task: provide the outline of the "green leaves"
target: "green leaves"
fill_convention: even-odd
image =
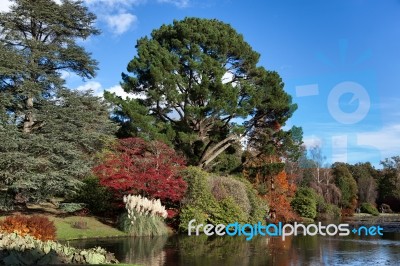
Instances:
[[[95,18],[94,14],[88,12],[87,8],[83,6],[81,1],[63,1],[60,5],[51,0],[38,0],[34,1],[20,0],[14,0],[9,12],[0,12],[0,88],[1,98],[8,99],[0,101],[1,123],[7,122],[24,124],[24,131],[29,133],[36,119],[36,112],[40,107],[40,102],[51,98],[57,89],[61,89],[64,84],[60,71],[70,71],[84,78],[90,78],[94,76],[97,68],[97,64],[84,49],[76,44],[77,39],[83,39],[100,32],[93,25]],[[13,116],[14,121],[9,121],[4,115],[4,111],[9,116]]]
[[[44,199],[53,195],[65,196],[77,190],[80,184],[80,180],[90,172],[94,155],[103,148],[106,143],[113,139],[113,134],[118,127],[109,120],[107,106],[97,98],[88,93],[84,93],[65,90],[60,90],[57,98],[50,101],[43,101],[41,110],[37,114],[38,121],[43,121],[32,134],[23,134],[16,125],[8,125],[0,129],[0,150],[2,154],[0,158],[0,185],[9,188],[13,195],[23,195],[24,201],[35,201]]]
[[[82,1],[65,0],[58,4],[51,0],[14,0],[9,12],[0,12],[0,139],[0,150],[2,154],[0,161],[0,186],[6,190],[3,202],[9,202],[8,196],[20,203],[40,200],[52,195],[66,195],[77,189],[82,178],[90,171],[93,155],[103,147],[104,143],[110,139],[116,128],[109,120],[107,106],[89,93],[72,92],[64,89],[64,81],[61,77],[61,71],[70,71],[84,78],[93,78],[98,64],[76,41],[100,33],[93,25],[96,16],[87,10]]]
[[[271,127],[271,121],[283,125],[297,107],[291,103],[291,97],[283,91],[283,84],[278,74],[257,66],[259,55],[230,25],[214,19],[186,18],[180,21],[175,20],[172,25],[164,25],[152,32],[150,36],[139,39],[136,46],[138,54],[129,63],[127,69],[132,75],[123,74],[123,90],[144,96],[144,100],[126,100],[125,105],[121,100],[114,97],[106,96],[118,109],[118,119],[125,129],[124,134],[139,135],[144,134],[159,138],[156,134],[167,134],[166,139],[178,149],[184,152],[190,164],[206,166],[242,136],[254,130],[262,120],[268,122],[267,127]],[[153,120],[151,125],[165,125],[150,128],[143,123],[144,119],[136,114],[151,116]],[[238,119],[246,121],[245,126],[236,124]],[[135,116],[132,110],[137,111]]]

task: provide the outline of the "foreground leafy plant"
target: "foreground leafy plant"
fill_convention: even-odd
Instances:
[[[103,248],[97,247],[85,250],[75,248],[52,241],[41,241],[29,235],[21,236],[16,233],[0,233],[0,260],[0,264],[13,265],[26,265],[49,264],[59,264],[63,263],[70,264],[105,264],[118,263],[113,254],[108,252]]]

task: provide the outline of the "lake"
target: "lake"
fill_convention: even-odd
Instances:
[[[400,265],[400,216],[389,218],[368,218],[352,219],[346,222],[356,226],[380,224],[383,228],[383,236],[360,236],[352,234],[348,236],[291,236],[282,241],[281,237],[266,237],[258,236],[249,241],[242,236],[224,236],[208,237],[204,235],[197,236],[177,235],[166,237],[130,237],[106,239],[93,239],[73,241],[69,242],[71,246],[82,248],[90,248],[96,246],[101,246],[114,253],[120,262],[154,266],[191,265],[205,266],[210,265],[348,265]]]

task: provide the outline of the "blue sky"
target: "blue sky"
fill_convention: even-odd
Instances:
[[[293,96],[293,101],[300,106],[287,126],[295,125],[303,127],[305,143],[309,146],[320,145],[326,158],[326,163],[341,161],[352,163],[369,161],[379,168],[379,161],[391,156],[400,155],[400,122],[398,118],[400,113],[400,0],[352,0],[320,1],[314,0],[294,1],[236,1],[220,0],[83,0],[89,9],[98,16],[97,25],[103,32],[100,36],[93,37],[80,43],[99,61],[99,70],[95,79],[84,82],[72,74],[66,73],[68,87],[83,89],[92,88],[99,93],[105,89],[121,93],[119,83],[128,63],[136,53],[135,46],[137,39],[146,35],[163,24],[170,24],[173,20],[191,16],[206,18],[216,18],[232,25],[261,56],[259,64],[271,70],[276,70],[284,79],[286,91]],[[7,10],[8,0],[0,0],[0,10]]]

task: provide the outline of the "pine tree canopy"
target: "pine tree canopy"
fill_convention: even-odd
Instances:
[[[288,94],[283,91],[283,84],[278,74],[257,65],[260,55],[229,25],[214,19],[186,18],[181,21],[174,21],[172,25],[164,25],[152,32],[150,36],[143,37],[136,42],[137,54],[129,63],[127,69],[131,75],[124,73],[122,86],[126,92],[131,92],[142,97],[132,100],[125,100],[111,94],[104,96],[116,106],[115,118],[124,126],[120,132],[122,136],[144,136],[151,138],[166,140],[184,153],[189,163],[205,167],[227,148],[252,132],[260,125],[262,120],[269,125],[275,123],[283,125],[296,108]]]

